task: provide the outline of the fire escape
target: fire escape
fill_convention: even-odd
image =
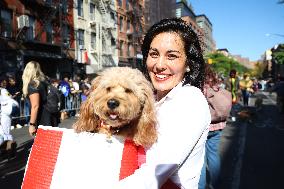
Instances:
[[[22,44],[25,43],[31,43],[31,46],[40,45],[47,45],[50,46],[45,49],[50,52],[54,51],[54,53],[59,53],[58,58],[62,58],[65,54],[67,50],[67,46],[63,43],[62,28],[62,17],[63,19],[62,10],[62,0],[24,0],[25,9],[29,10],[32,14],[31,16],[23,15],[19,16],[18,23],[19,29],[16,38],[17,42]],[[42,52],[38,52],[39,55]],[[40,50],[39,48],[35,50]],[[44,58],[44,53],[42,55]],[[64,1],[67,2],[68,0]]]
[[[91,16],[91,20],[90,25],[91,31],[99,31],[98,35],[99,37],[99,42],[98,49],[93,49],[91,48],[90,52],[98,63],[98,69],[102,69],[106,67],[111,67],[116,65],[114,57],[115,53],[115,42],[117,35],[116,37],[115,16],[115,8],[113,0],[91,0],[96,6],[98,9],[100,13],[101,17],[101,19],[93,18]]]
[[[145,27],[143,10],[144,12],[143,4],[143,0],[139,0],[135,1],[129,1],[130,5],[127,9],[127,12],[126,12],[130,19],[132,23],[133,29],[128,31],[127,32],[127,36],[128,44],[131,44],[133,48],[134,53],[131,55],[130,53],[128,56],[128,62],[133,66],[131,67],[139,68],[142,60],[141,45],[142,45],[143,35]]]

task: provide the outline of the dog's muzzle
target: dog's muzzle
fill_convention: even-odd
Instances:
[[[118,103],[120,102],[115,99],[111,99],[107,101],[107,105],[109,108],[113,110],[114,109],[118,107],[120,103]]]

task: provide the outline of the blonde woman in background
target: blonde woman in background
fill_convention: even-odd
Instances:
[[[22,77],[23,83],[23,94],[30,102],[31,106],[31,110],[29,126],[29,132],[32,136],[36,134],[37,129],[38,125],[46,125],[46,120],[45,120],[43,115],[45,115],[43,106],[46,99],[47,94],[45,82],[45,76],[41,70],[40,65],[38,62],[34,61],[30,61],[26,66],[23,73]]]

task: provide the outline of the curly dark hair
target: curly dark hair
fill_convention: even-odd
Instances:
[[[209,85],[212,89],[212,87],[217,85],[219,84],[218,75],[207,63],[205,66],[205,84]]]
[[[179,18],[173,18],[169,19],[164,19],[159,22],[155,24],[149,29],[144,38],[142,46],[143,62],[142,67],[142,71],[148,79],[150,79],[146,63],[151,43],[156,36],[161,33],[168,32],[172,32],[176,33],[180,36],[182,40],[184,45],[184,49],[186,56],[186,65],[190,67],[190,71],[185,73],[183,83],[183,85],[189,84],[194,86],[202,90],[204,83],[204,69],[205,63],[203,58],[201,46],[200,45],[198,36],[186,22]]]

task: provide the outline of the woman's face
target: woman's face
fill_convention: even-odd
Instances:
[[[151,44],[146,63],[147,67],[153,86],[157,90],[157,94],[159,99],[163,97],[173,88],[179,83],[183,80],[186,68],[186,55],[184,49],[184,45],[182,40],[178,34],[173,32],[169,33],[161,33],[156,36],[153,40]]]

